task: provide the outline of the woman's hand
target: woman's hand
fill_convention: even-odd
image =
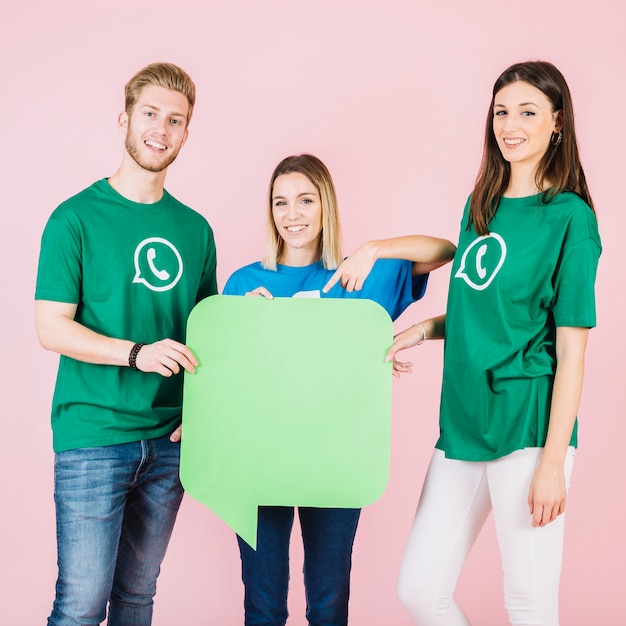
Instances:
[[[529,510],[532,517],[532,527],[542,527],[553,521],[565,511],[566,497],[566,486],[563,463],[540,462],[536,469],[530,485],[528,497]]]
[[[584,356],[589,330],[583,327],[567,327],[563,326],[556,329],[556,369],[552,394],[548,432],[541,459],[536,469],[529,489],[528,502],[533,526],[544,526],[553,521],[565,511],[566,495],[566,483],[564,473],[564,463],[578,409],[582,387],[584,367]]]
[[[327,283],[322,289],[323,293],[327,293],[338,281],[344,289],[350,292],[361,290],[366,279],[370,273],[377,259],[376,248],[371,242],[367,242],[359,247],[351,256],[344,260]]]
[[[412,362],[401,362],[396,359],[397,352],[413,347],[422,343],[424,338],[424,333],[423,328],[419,325],[415,324],[396,335],[395,335],[393,343],[386,355],[385,360],[387,362],[393,361],[393,375],[398,378],[403,373],[412,373]]]
[[[412,373],[413,363],[409,362],[401,362],[394,358],[393,363],[392,375],[397,378],[400,378],[401,374],[406,373]]]
[[[273,299],[273,295],[265,287],[259,286],[253,290],[245,293],[245,296],[257,296],[264,297],[269,300]]]

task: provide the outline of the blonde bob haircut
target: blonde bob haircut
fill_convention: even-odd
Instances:
[[[191,118],[196,96],[196,90],[195,85],[187,73],[179,67],[170,63],[154,63],[145,67],[135,74],[125,86],[125,111],[130,114],[144,87],[152,85],[179,92],[186,97],[189,104],[187,119],[187,126]]]
[[[322,230],[320,244],[319,257],[324,268],[334,270],[339,266],[343,259],[341,252],[341,237],[337,199],[334,185],[330,174],[326,166],[317,157],[306,154],[288,156],[278,164],[273,173],[270,182],[268,196],[267,231],[266,240],[266,254],[262,264],[265,269],[275,271],[280,260],[283,245],[283,241],[277,230],[273,215],[273,189],[275,180],[282,175],[293,173],[300,173],[307,177],[317,190],[320,198],[322,215]]]

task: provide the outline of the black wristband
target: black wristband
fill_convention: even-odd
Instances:
[[[136,362],[137,357],[140,350],[146,344],[143,342],[139,343],[135,343],[131,349],[128,360],[130,367],[135,370],[139,372]]]

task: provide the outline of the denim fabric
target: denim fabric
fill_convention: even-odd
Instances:
[[[298,510],[304,546],[304,580],[307,605],[306,616],[310,626],[345,626],[347,622],[352,549],[361,509],[332,509],[301,507]],[[290,507],[259,507],[257,545],[256,552],[238,536],[242,565],[242,577],[245,587],[245,626],[284,626],[288,617],[287,600],[289,577],[289,545],[295,510]]]
[[[111,446],[64,451],[55,455],[55,498],[57,523],[58,575],[54,605],[47,626],[99,625],[105,618],[106,609],[109,602],[108,626],[150,626],[152,618],[153,598],[156,591],[156,581],[171,534],[183,493],[179,478],[180,444],[170,442],[167,437]]]

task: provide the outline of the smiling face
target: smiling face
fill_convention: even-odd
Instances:
[[[495,94],[493,109],[493,131],[499,148],[504,159],[510,163],[513,172],[514,168],[525,167],[530,172],[535,172],[540,161],[548,149],[553,132],[558,133],[561,128],[560,112],[555,112],[549,98],[540,90],[525,81],[518,81],[508,84]]]
[[[301,266],[309,265],[319,260],[322,225],[322,206],[319,193],[314,185],[306,175],[298,172],[278,176],[275,180],[272,189],[272,214],[277,231],[283,242],[279,260],[282,265]]]
[[[119,124],[126,136],[125,146],[128,153],[139,167],[150,172],[162,172],[174,161],[187,137],[187,126],[189,103],[186,97],[180,92],[154,85],[148,85],[143,88],[136,103],[131,110],[120,115]]]

